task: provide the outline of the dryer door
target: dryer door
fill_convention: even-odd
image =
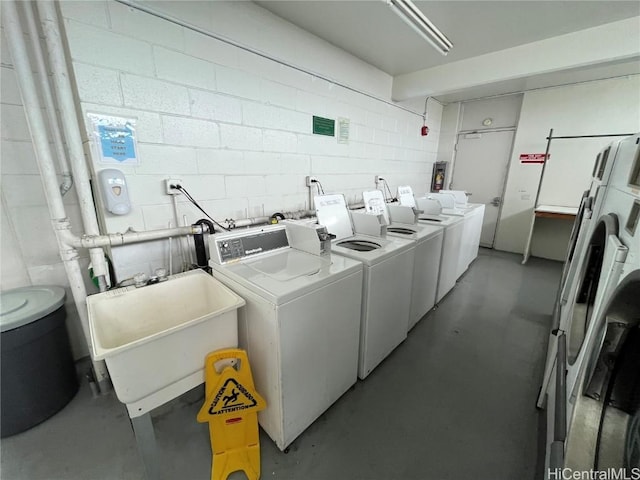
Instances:
[[[565,466],[577,470],[601,470],[626,468],[628,475],[640,467],[640,301],[637,296],[640,291],[640,270],[636,270],[622,280],[598,316],[596,333],[589,343],[586,368],[578,386],[578,396],[567,439]]]
[[[620,273],[621,265],[625,258],[627,249],[618,239],[618,221],[615,215],[611,214],[602,216],[598,221],[582,253],[581,263],[573,290],[573,300],[569,307],[566,324],[559,327],[567,332],[567,361],[569,366],[573,366],[580,355],[591,321],[594,316],[607,289],[611,289],[613,285],[611,275],[614,270]]]
[[[589,192],[585,190],[572,230],[566,259],[563,268],[559,290],[554,311],[552,330],[557,330],[559,327],[559,311],[560,305],[566,304],[568,300],[569,291],[577,270],[579,261],[577,256],[581,254],[582,248],[585,242],[585,237],[588,233],[588,225],[591,220],[593,198],[588,196]]]

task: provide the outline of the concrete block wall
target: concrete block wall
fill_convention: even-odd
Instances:
[[[82,113],[93,112],[137,118],[139,166],[120,166],[127,178],[132,206],[130,215],[116,216],[100,211],[109,232],[163,228],[186,219],[190,223],[204,216],[180,195],[176,220],[171,197],[164,193],[164,179],[177,177],[206,211],[217,220],[269,215],[276,211],[309,209],[305,175],[316,175],[327,192],[343,192],[349,202],[359,202],[363,190],[374,189],[374,175],[384,175],[392,189],[407,183],[418,193],[428,190],[437,150],[441,105],[430,101],[430,136],[420,137],[421,117],[412,113],[184,27],[112,1],[61,3]],[[391,77],[249,2],[150,2],[149,7],[165,9],[169,14],[209,32],[223,33],[235,41],[310,69],[314,67],[324,75],[375,95],[390,98]],[[155,267],[167,266],[169,253],[167,241],[112,249],[119,280],[139,272],[151,273]],[[348,144],[338,144],[336,137],[312,135],[312,115],[350,119],[350,138]],[[111,166],[100,164],[94,150],[91,162],[95,172]],[[248,24],[256,25],[257,31],[247,28]],[[173,242],[174,257],[178,242]]]
[[[240,218],[308,207],[308,192],[304,184],[305,175],[318,175],[327,192],[344,192],[352,203],[366,190],[374,187],[374,174],[386,176],[392,188],[409,183],[418,193],[427,190],[438,141],[441,106],[429,103],[429,138],[418,137],[421,117],[314,76],[114,2],[100,1],[65,1],[61,3],[81,113],[96,112],[136,118],[140,165],[120,167],[128,177],[132,203],[131,214],[119,217],[99,211],[105,232],[162,228],[176,221],[171,198],[164,194],[164,179],[177,177],[215,219]],[[1,163],[0,288],[4,290],[34,284],[56,284],[69,288],[54,238],[10,55],[3,37],[1,59]],[[214,31],[280,59],[383,99],[390,99],[392,77],[248,2],[150,2],[149,4],[206,31]],[[168,241],[113,249],[120,279],[137,272],[168,265]],[[335,137],[320,137],[311,135],[311,115],[351,119],[350,144],[338,145]],[[75,309],[67,295],[68,322],[74,355],[79,358],[88,354]],[[75,234],[83,231],[74,189],[64,199]],[[180,197],[177,216],[191,222],[203,216]],[[93,151],[90,163],[94,173],[106,167],[99,164]],[[82,268],[89,267],[86,252],[80,251]],[[178,240],[173,241],[173,254],[178,264]],[[89,292],[96,292],[87,275],[86,282]]]
[[[67,324],[75,357],[79,358],[87,355],[88,351],[81,329],[76,308],[73,303],[64,267],[59,256],[57,242],[54,235],[23,107],[11,57],[7,49],[3,30],[1,39],[2,49],[0,60],[0,129],[1,133],[0,178],[0,289],[4,290],[33,285],[59,285],[65,287],[67,293],[65,305],[67,316]],[[82,224],[75,187],[64,196],[64,203],[75,233],[82,233]],[[87,252],[81,250],[80,266],[86,270],[89,263]],[[85,283],[89,292],[96,292],[87,275]]]

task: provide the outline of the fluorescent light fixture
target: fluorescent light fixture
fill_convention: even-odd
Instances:
[[[423,38],[428,41],[431,45],[443,55],[446,55],[453,46],[451,42],[415,5],[411,0],[386,0],[388,4],[392,9],[400,18]]]

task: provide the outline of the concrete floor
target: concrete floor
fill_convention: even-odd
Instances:
[[[551,310],[561,270],[561,263],[532,258],[526,266],[520,265],[521,256],[481,249],[481,254],[453,291],[410,332],[409,338],[366,379],[352,389],[295,441],[287,455],[279,451],[265,434],[261,433],[262,479],[311,480],[431,480],[501,480],[542,478],[540,460],[545,448],[539,441],[541,417],[534,407],[543,368]],[[27,432],[1,440],[1,480],[144,479],[143,470],[124,406],[111,394],[93,399],[86,383],[75,398],[56,416]],[[210,479],[211,456],[207,426],[194,420],[203,401],[201,389],[195,389],[153,413],[160,452],[160,468],[164,479]]]

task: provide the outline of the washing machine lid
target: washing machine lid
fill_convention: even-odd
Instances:
[[[468,206],[468,198],[466,192],[461,190],[440,190],[438,194],[448,194],[453,196],[456,204],[460,207]]]
[[[350,214],[343,194],[332,194],[326,195],[315,196],[314,199],[318,223],[326,227],[329,233],[335,235],[337,240],[345,239],[354,235],[354,230]]]
[[[288,281],[304,275],[311,275],[318,272],[326,263],[331,261],[320,257],[314,257],[307,255],[300,251],[293,249],[286,255],[276,255],[259,258],[247,262],[247,265],[254,270],[278,281]]]
[[[58,309],[64,304],[65,296],[65,291],[62,287],[56,286],[29,286],[0,292],[0,331],[4,332],[10,330],[20,327],[42,318]]]
[[[416,202],[411,186],[398,186],[398,197],[400,205],[405,206],[412,207],[416,207]]]
[[[326,258],[293,249],[289,249],[256,258],[223,265],[217,264],[211,264],[215,276],[222,275],[232,280],[273,304],[281,305],[362,270],[362,263],[352,259],[336,255]]]
[[[465,209],[453,208],[444,208],[442,209],[442,213],[443,215],[456,216],[465,216],[469,211]]]
[[[365,205],[365,209],[367,213],[376,214],[382,214],[387,225],[391,223],[389,214],[383,194],[380,190],[376,190],[372,191],[367,191],[363,192],[363,200]]]

